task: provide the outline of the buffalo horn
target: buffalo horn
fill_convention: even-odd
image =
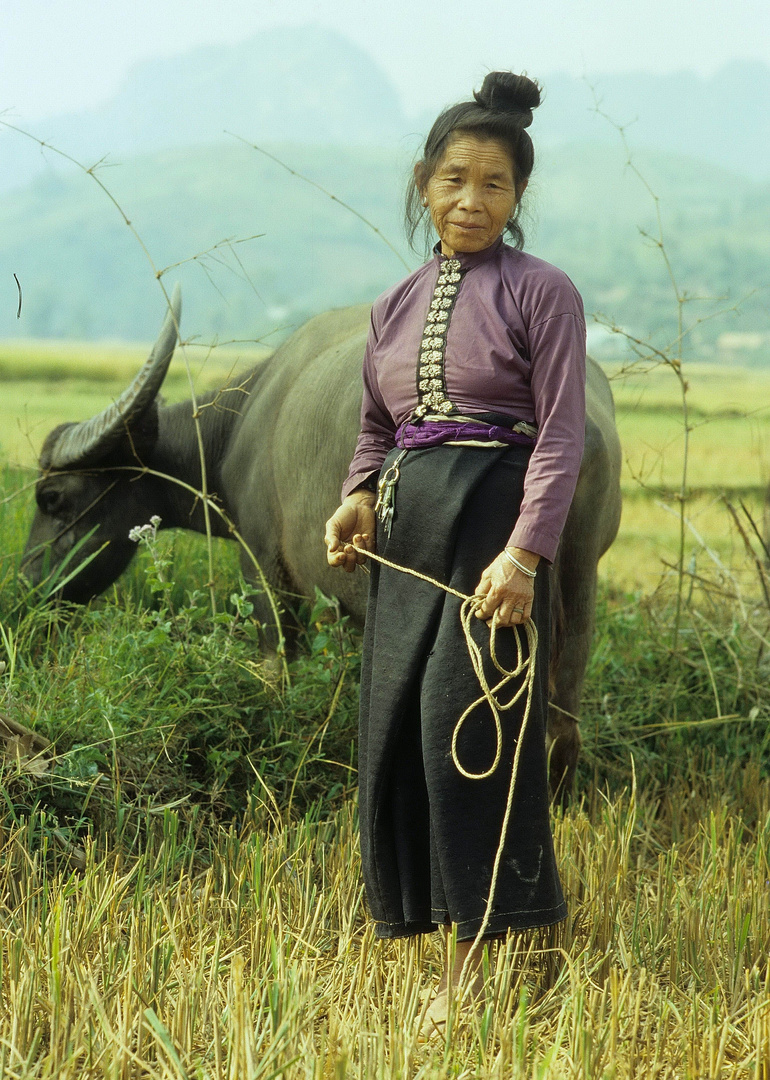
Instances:
[[[128,428],[151,404],[161,387],[176,346],[181,309],[181,291],[178,283],[174,289],[169,308],[158,338],[147,360],[128,388],[108,407],[92,418],[65,428],[51,451],[50,466],[57,469],[70,467],[99,459],[111,450]]]

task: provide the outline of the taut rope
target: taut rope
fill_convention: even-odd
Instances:
[[[490,633],[490,654],[493,664],[502,677],[495,686],[490,687],[484,671],[482,654],[471,633],[472,619],[485,597],[467,595],[411,568],[400,565],[352,543],[354,550],[386,566],[429,583],[461,600],[460,618],[471,661],[482,691],[481,695],[462,713],[455,726],[452,738],[452,761],[462,776],[472,780],[485,779],[492,775],[499,766],[502,753],[502,727],[500,714],[510,709],[526,693],[526,701],[515,751],[500,838],[495,857],[488,899],[481,925],[464,963],[460,978],[460,987],[464,983],[472,955],[480,945],[490,921],[499,872],[509,824],[524,737],[530,716],[534,685],[538,639],[537,629],[531,617],[523,624],[528,646],[528,657],[524,657],[521,637],[516,631],[517,661],[513,669],[506,669],[498,660],[496,650],[497,612],[493,615]],[[457,750],[458,737],[468,716],[485,700],[494,716],[496,735],[496,751],[493,764],[486,770],[476,774],[466,770],[460,761]],[[506,685],[523,673],[522,684],[507,703],[501,704],[496,698]]]

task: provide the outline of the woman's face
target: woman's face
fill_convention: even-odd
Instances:
[[[517,197],[511,155],[505,145],[495,139],[481,139],[472,134],[460,132],[450,140],[436,169],[421,191],[441,241],[441,252],[447,256],[484,250],[498,238],[515,208]]]

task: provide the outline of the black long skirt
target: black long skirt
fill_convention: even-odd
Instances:
[[[524,700],[502,715],[503,751],[498,769],[486,780],[467,779],[456,769],[451,756],[452,732],[463,710],[481,694],[459,621],[460,600],[426,583],[371,561],[370,595],[364,636],[360,718],[359,779],[360,834],[364,881],[378,936],[388,938],[428,932],[443,924],[456,923],[460,941],[477,935],[487,907],[494,861],[498,849]],[[377,552],[396,563],[411,567],[472,595],[483,571],[504,548],[520,510],[529,447],[479,448],[446,446],[410,451],[401,463],[391,536],[378,527]],[[548,692],[549,568],[542,563],[537,575],[532,616],[539,636],[532,710],[524,737],[513,804],[487,934],[548,925],[563,919],[567,913],[555,863],[549,817],[545,731]],[[494,759],[496,743],[492,713],[484,703],[467,719],[458,746],[459,759],[469,773],[487,770]],[[514,629],[498,630],[498,657],[507,668],[515,664]],[[489,629],[474,618],[474,637],[484,650],[491,684],[499,679],[488,657]]]

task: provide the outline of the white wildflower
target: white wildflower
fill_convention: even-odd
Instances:
[[[128,538],[135,543],[151,543],[156,539],[158,528],[161,522],[161,518],[157,515],[153,515],[148,524],[133,527],[128,534]]]

